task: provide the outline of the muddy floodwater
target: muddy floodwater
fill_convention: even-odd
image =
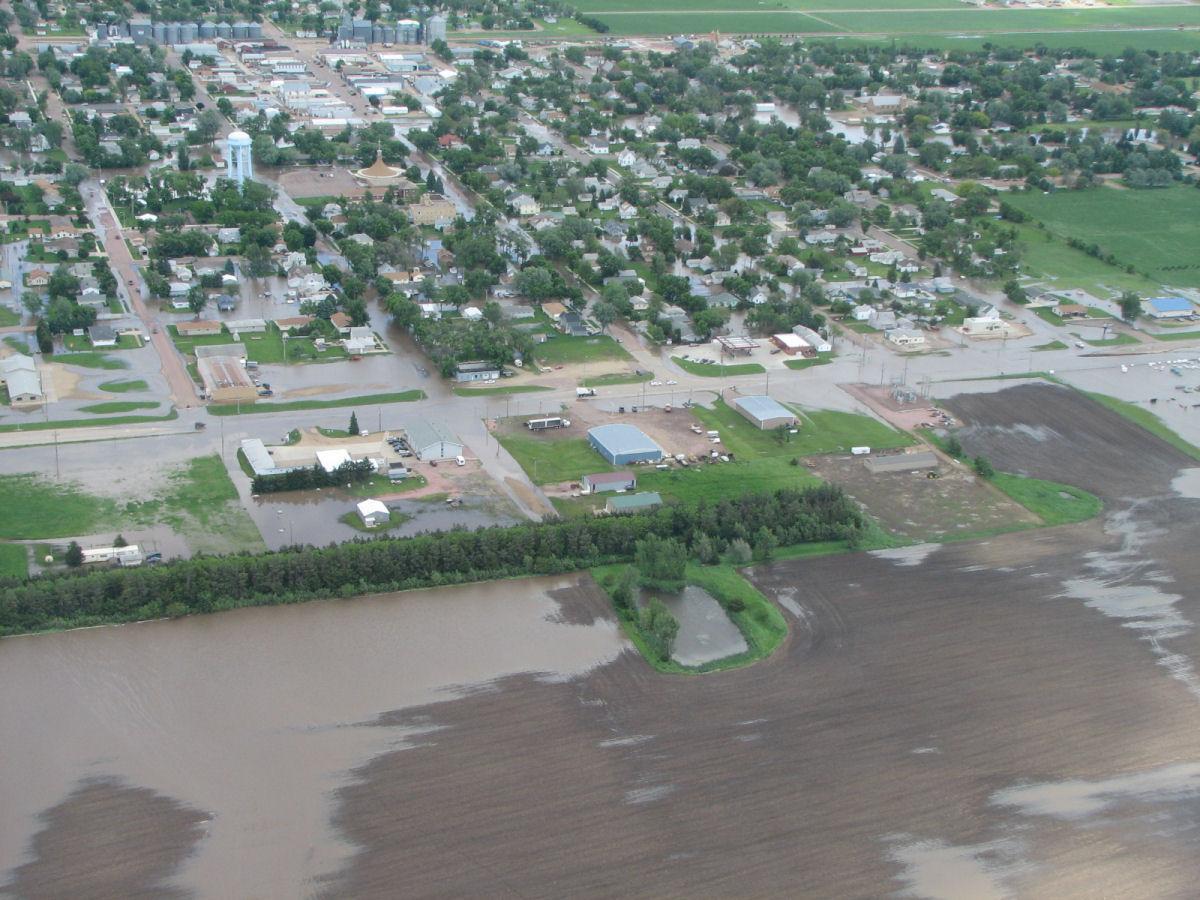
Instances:
[[[716,599],[704,589],[694,585],[688,585],[679,594],[661,594],[657,595],[679,623],[679,630],[672,649],[671,658],[677,663],[687,666],[699,666],[705,663],[746,652],[749,648],[739,629],[729,618]]]
[[[874,552],[783,560],[748,570],[748,579],[784,612],[790,635],[771,657],[753,666],[700,676],[656,674],[622,637],[604,593],[586,575],[549,578],[274,608],[0,641],[0,894],[21,898],[594,898],[1134,898],[1195,898],[1200,869],[1200,506],[1189,480],[1196,461],[1071,390],[1025,387],[950,399],[967,453],[986,455],[998,469],[1078,485],[1104,500],[1100,518],[1068,526]]]
[[[381,721],[383,715],[484,690],[498,678],[523,674],[552,680],[573,678],[616,658],[627,647],[612,619],[591,617],[590,593],[565,614],[556,595],[574,595],[577,578],[550,578],[232,612],[217,615],[0,640],[0,745],[0,883],[18,896],[127,896],[139,890],[158,896],[177,890],[209,897],[300,898],[344,864],[355,851],[332,827],[333,793],[350,782],[353,770],[379,754],[426,740],[422,726]],[[102,876],[116,854],[124,863],[120,877]]]

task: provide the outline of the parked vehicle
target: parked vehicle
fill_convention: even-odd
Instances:
[[[527,428],[532,431],[542,430],[556,428],[565,428],[570,426],[570,420],[560,417],[547,417],[529,420],[525,423]]]

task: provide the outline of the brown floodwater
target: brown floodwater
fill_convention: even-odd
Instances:
[[[578,577],[535,579],[288,606],[0,640],[0,717],[3,753],[0,775],[0,886],[18,896],[165,896],[178,891],[208,897],[298,898],[341,867],[355,851],[331,826],[333,798],[372,757],[421,741],[422,726],[390,723],[383,714],[472,694],[500,679],[523,674],[558,683],[617,658],[628,646],[612,619],[564,612],[556,595],[577,593]],[[121,860],[120,878],[104,873],[116,858]]]

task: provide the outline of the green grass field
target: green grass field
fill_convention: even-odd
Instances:
[[[109,356],[103,353],[94,351],[83,351],[85,352],[65,353],[55,354],[49,358],[51,362],[90,368],[113,370],[128,368],[129,364],[124,360]]]
[[[1072,486],[1006,473],[998,473],[990,480],[993,484],[1017,503],[1034,513],[1048,526],[1060,525],[1087,520],[1099,514],[1103,505],[1100,499],[1088,492]]]
[[[591,362],[605,360],[627,360],[632,359],[622,346],[609,336],[583,337],[569,337],[563,336],[551,338],[545,342],[536,346],[532,352],[534,357],[543,365],[552,365]]]
[[[454,388],[454,393],[458,396],[468,397],[475,396],[504,395],[539,392],[553,390],[549,387],[541,385],[500,385],[502,386],[475,388],[469,387],[460,387]]]
[[[583,474],[613,471],[613,469],[583,437],[557,438],[542,434],[529,434],[513,433],[497,435],[499,442],[523,468],[533,482],[540,485],[577,481]]]
[[[216,404],[208,406],[208,411],[211,415],[226,416],[318,409],[338,408],[364,405],[376,405],[416,401],[424,398],[424,392],[418,389],[399,392],[359,396],[329,400],[308,400],[273,403],[262,402],[242,404]]]
[[[1003,43],[1031,46],[1038,43],[1103,50],[1124,48],[1141,37],[1140,46],[1152,46],[1162,50],[1194,49],[1200,46],[1200,36],[1174,29],[1200,26],[1200,6],[1115,6],[1092,9],[974,9],[954,0],[713,0],[665,0],[648,10],[633,0],[580,0],[575,7],[603,20],[615,35],[656,35],[718,31],[726,33],[883,35],[909,38],[916,45],[933,49],[964,46],[955,39],[981,43],[994,35]],[[1126,29],[1159,29],[1141,33]]]
[[[6,511],[0,518],[0,539],[52,539],[87,533],[98,530],[116,517],[117,507],[115,502],[86,493],[75,483],[58,483],[34,474],[0,476],[0,508]]]
[[[39,431],[94,427],[128,424],[137,424],[172,421],[178,418],[178,412],[173,408],[164,416],[140,415],[116,415],[99,420],[94,418],[84,419],[38,421],[0,425],[0,432]]]
[[[7,578],[25,578],[28,573],[28,553],[25,545],[9,543],[0,543],[0,579]]]
[[[100,383],[99,387],[101,390],[112,393],[122,393],[134,391],[142,391],[148,389],[148,383],[140,379],[135,379],[131,380],[117,380]]]
[[[80,411],[98,414],[107,414],[124,413],[139,409],[154,409],[159,405],[152,401],[111,401],[82,407]]]
[[[764,367],[757,363],[725,364],[727,365],[701,363],[679,357],[672,357],[672,361],[676,363],[679,367],[691,374],[707,377],[728,377],[752,374],[760,374],[766,371]]]
[[[1195,252],[1200,243],[1200,192],[1193,187],[1179,186],[1160,190],[1131,190],[1102,187],[1084,191],[1062,191],[1046,194],[1036,192],[1011,194],[1006,201],[1046,225],[1047,230],[1061,238],[1073,237],[1112,252],[1122,264],[1130,264],[1156,282],[1187,287],[1200,287],[1200,259]],[[1057,264],[1061,266],[1067,279],[1076,276],[1079,266],[1108,269],[1100,275],[1118,280],[1123,273],[1061,243],[1054,259],[1044,257],[1046,240],[1039,242],[1027,233],[1030,265],[1053,272]],[[1063,250],[1082,258],[1068,265]]]
[[[7,307],[0,306],[0,327],[8,327],[18,325],[21,319],[21,315]]]
[[[247,359],[263,364],[284,364],[285,341],[279,329],[272,322],[264,333],[245,333],[241,335],[241,344],[245,346]],[[345,359],[347,353],[339,346],[327,346],[325,350],[317,352],[311,337],[293,337],[286,340],[286,349],[288,360],[293,363],[316,361],[333,361]],[[189,337],[180,337],[175,327],[171,325],[170,333],[174,342],[182,353],[194,355],[196,346],[235,344],[232,334],[226,332],[216,335]]]
[[[584,379],[580,382],[581,386],[593,388],[641,383],[653,379],[654,375],[650,371],[640,375],[633,373],[611,373]]]

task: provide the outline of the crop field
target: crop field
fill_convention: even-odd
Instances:
[[[1142,191],[1101,188],[1085,191],[1061,191],[1050,194],[1032,193],[1013,194],[1007,199],[1010,203],[1044,224],[1051,233],[1063,238],[1074,237],[1113,253],[1120,263],[1131,265],[1156,281],[1169,285],[1200,287],[1200,260],[1196,259],[1195,248],[1200,246],[1200,190],[1180,186],[1175,188]],[[1080,254],[1089,263],[1104,264]]]
[[[754,0],[665,0],[648,9],[634,0],[581,0],[576,7],[608,23],[613,34],[650,36],[711,31],[734,33],[824,34],[910,36],[923,42],[931,39],[991,35],[1021,36],[1023,43],[1046,42],[1089,45],[1094,32],[1116,31],[1103,41],[1118,50],[1137,40],[1127,29],[1155,29],[1171,33],[1154,37],[1156,41],[1167,38],[1171,50],[1200,47],[1200,34],[1175,33],[1174,29],[1200,27],[1200,6],[1188,4],[1149,7],[1119,6],[1090,9],[976,9],[953,0],[773,0],[765,3]]]

